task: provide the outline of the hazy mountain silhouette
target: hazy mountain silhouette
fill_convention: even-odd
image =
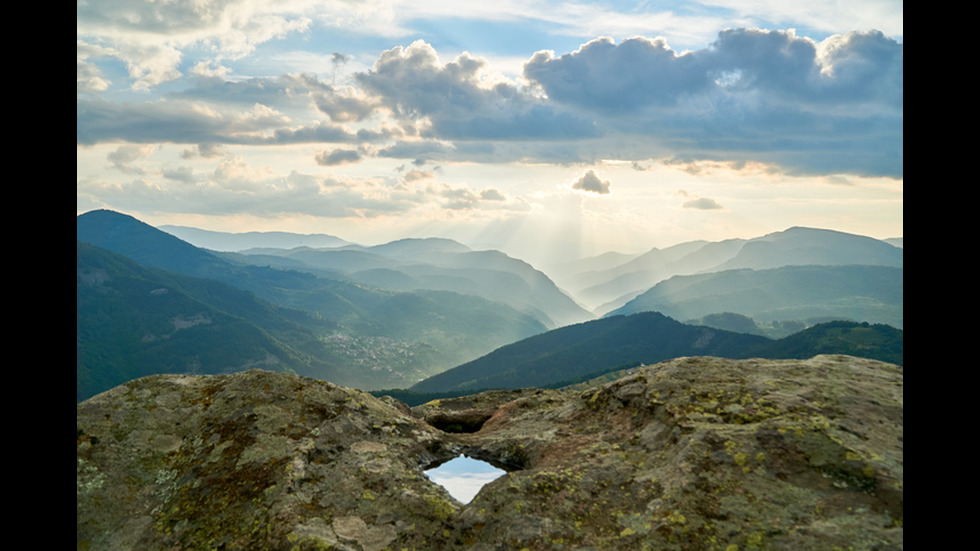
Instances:
[[[866,265],[903,267],[903,250],[883,241],[867,237],[830,230],[796,227],[746,241],[733,258],[714,267],[712,271],[746,268],[757,270],[795,265]]]
[[[591,270],[555,277],[567,291],[600,316],[619,308],[660,282],[677,275],[690,275],[739,268],[762,269],[793,265],[874,265],[903,267],[903,250],[885,241],[831,230],[795,227],[752,239],[730,239],[717,242],[695,241],[683,243],[663,249],[654,249],[618,265],[599,270]]]
[[[486,353],[504,344],[545,331],[546,327],[531,316],[517,311],[504,304],[476,296],[440,291],[401,292],[371,288],[302,271],[244,264],[229,260],[236,255],[204,251],[129,216],[109,211],[94,211],[77,217],[78,240],[131,258],[143,267],[160,269],[197,278],[222,282],[278,307],[304,311],[317,321],[321,347],[311,352],[344,373],[345,381],[331,375],[336,382],[366,389],[407,385],[413,382]],[[321,330],[324,322],[331,322],[337,329],[327,335]]]
[[[244,251],[236,258],[241,262],[276,266],[327,274],[363,285],[401,291],[431,290],[469,294],[504,303],[519,311],[532,315],[548,328],[575,323],[595,317],[562,291],[543,273],[525,262],[498,251],[474,251],[453,240],[429,238],[425,239],[407,239],[370,247],[352,245],[334,249],[314,249],[305,247],[288,250],[261,249]]]
[[[350,244],[349,242],[338,237],[325,234],[301,234],[286,232],[250,232],[236,233],[212,231],[192,227],[169,225],[158,226],[158,228],[198,247],[215,251],[234,252],[250,249],[268,247],[268,248],[289,249],[299,247],[338,247]]]
[[[405,239],[370,247],[347,243],[339,247],[257,247],[229,253],[203,249],[124,214],[100,209],[78,216],[78,375],[86,393],[129,377],[161,371],[214,373],[257,366],[303,373],[368,390],[416,385],[418,391],[546,385],[639,361],[649,363],[681,355],[737,356],[750,349],[764,352],[771,339],[723,328],[754,328],[756,322],[786,320],[782,330],[833,318],[902,326],[903,306],[902,249],[878,240],[831,231],[797,227],[753,239],[686,243],[637,255],[614,253],[567,264],[560,280],[601,296],[616,289],[635,288],[611,317],[582,323],[592,317],[540,270],[498,251],[477,251],[450,239]],[[843,341],[799,338],[783,348],[834,354]],[[297,236],[265,235],[252,238],[294,240]],[[703,326],[678,322],[692,319],[711,320]],[[638,287],[659,277],[657,285]]]
[[[836,266],[804,265],[759,270],[739,269],[685,276],[676,276],[660,283],[608,315],[620,315],[646,311],[657,311],[680,320],[689,320],[720,312],[738,313],[760,321],[783,320],[805,320],[809,318],[825,318],[884,323],[899,328],[903,326],[903,267],[848,265]]]

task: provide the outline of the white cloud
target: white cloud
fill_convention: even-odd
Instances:
[[[114,55],[127,66],[135,90],[145,90],[181,77],[178,65],[182,59],[182,49],[202,45],[212,50],[212,59],[239,58],[252,52],[257,45],[292,32],[307,31],[312,20],[302,13],[303,3],[281,2],[270,4],[245,0],[203,0],[192,2],[157,2],[150,0],[93,0],[78,4],[76,11],[76,33],[79,38],[91,39],[113,49]]]
[[[446,139],[469,139],[578,138],[592,134],[591,124],[568,113],[561,112],[515,84],[493,80],[485,82],[483,75],[488,69],[488,61],[465,53],[445,64],[441,63],[434,48],[425,42],[416,41],[407,47],[398,46],[383,53],[370,71],[355,76],[366,91],[379,97],[400,118],[414,121],[425,120],[431,125],[430,131],[434,136]]]
[[[81,40],[77,40],[76,50],[77,66],[76,70],[77,88],[78,93],[96,93],[108,89],[110,82],[104,77],[95,60],[104,57],[113,55],[113,49],[90,44]]]

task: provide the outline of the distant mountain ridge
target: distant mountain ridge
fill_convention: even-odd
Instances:
[[[758,346],[768,341],[762,337],[684,325],[659,313],[646,312],[635,316],[619,316],[563,327],[504,346],[485,356],[431,377],[412,386],[412,391],[429,392],[507,388],[538,387],[633,361],[653,362],[688,355],[725,356],[750,346]]]
[[[225,251],[201,248],[122,213],[100,210],[78,216],[78,373],[94,390],[125,377],[164,371],[214,373],[255,366],[294,372],[368,390],[406,388],[431,391],[548,385],[638,361],[653,362],[684,354],[736,357],[748,349],[777,354],[753,323],[785,320],[784,329],[837,319],[902,327],[903,318],[902,249],[879,240],[826,230],[793,228],[754,239],[690,242],[638,255],[614,253],[569,264],[560,282],[635,289],[605,318],[595,319],[541,270],[498,251],[478,251],[446,238],[404,239],[369,247],[346,242],[336,247],[264,247]],[[820,341],[803,338],[794,345],[797,350],[862,355],[861,348],[829,337]],[[126,262],[103,260],[112,252],[139,267],[122,269],[113,283],[85,267],[94,261],[119,267]],[[148,297],[175,299],[169,309],[147,310]],[[699,271],[685,275],[674,274],[647,288],[644,282],[678,271]],[[717,328],[685,322],[697,319],[714,320]],[[175,344],[182,339],[189,343],[186,354]],[[745,334],[725,327],[748,327]],[[106,368],[107,378],[91,371]]]
[[[301,234],[286,232],[261,232],[255,231],[240,233],[222,232],[207,230],[191,227],[171,225],[162,225],[157,228],[195,246],[216,251],[235,252],[247,249],[266,247],[291,249],[297,247],[339,247],[351,244],[350,242],[335,236],[324,234]]]
[[[660,283],[607,315],[619,315],[647,311],[658,311],[680,320],[693,319],[720,312],[733,312],[759,320],[805,320],[811,318],[831,318],[889,324],[900,329],[903,325],[904,303],[903,299],[904,271],[901,267],[854,265],[790,265],[768,269],[736,269],[685,276],[675,276]]]
[[[679,275],[694,275],[740,268],[759,270],[794,265],[871,265],[903,267],[903,249],[885,241],[838,231],[803,227],[792,228],[751,239],[730,239],[716,242],[700,241],[687,242],[663,249],[653,249],[617,265],[609,265],[599,270],[586,270],[556,278],[562,286],[598,315],[606,314],[620,307],[660,282]],[[587,266],[588,262],[582,261],[578,264]]]
[[[782,339],[773,339],[701,326],[687,325],[656,312],[643,312],[631,315],[619,315],[556,329],[500,348],[485,356],[433,376],[410,387],[411,393],[468,393],[490,389],[551,388],[603,372],[634,367],[686,356],[712,356],[737,359],[757,357],[775,359],[808,358],[816,354],[845,354],[903,364],[903,332],[891,326],[852,322],[832,322],[818,325]]]
[[[529,314],[549,328],[580,322],[594,317],[555,285],[549,277],[526,262],[493,250],[477,251],[452,240],[440,238],[405,239],[374,246],[351,245],[329,249],[308,248],[244,250],[234,257],[240,262],[306,271],[343,279],[357,284],[399,291],[448,291],[478,296],[507,304],[516,310]]]
[[[315,345],[317,337],[313,330],[330,331],[335,325],[299,312],[277,308],[257,299],[251,294],[214,280],[201,279],[141,266],[132,259],[86,243],[77,242],[77,298],[76,385],[77,399],[81,400],[130,380],[157,373],[193,373],[212,374],[229,373],[255,367],[331,378],[343,375],[309,354],[311,344]]]
[[[747,268],[756,270],[788,266],[811,265],[863,265],[903,267],[903,250],[883,241],[868,237],[830,230],[799,227],[793,227],[783,231],[773,233],[747,241],[733,258],[713,268],[713,271]]]
[[[320,359],[319,374],[336,382],[365,389],[402,386],[484,354],[504,344],[545,331],[546,327],[531,316],[517,311],[505,305],[475,296],[441,291],[400,292],[367,288],[342,280],[319,277],[313,273],[237,263],[224,254],[205,251],[126,215],[109,211],[94,211],[77,217],[77,232],[80,252],[88,244],[128,257],[144,268],[154,268],[205,281],[215,280],[250,294],[274,307],[303,311],[312,321],[302,329],[315,332],[317,337],[306,352]],[[93,322],[81,321],[89,306],[79,303],[79,342],[82,347],[83,333]],[[99,367],[97,358],[79,367],[79,371]],[[145,349],[131,338],[118,344]],[[114,314],[98,323],[112,325],[111,319],[126,314]],[[79,301],[84,292],[81,275],[79,281]],[[97,300],[91,307],[97,309],[104,306]],[[97,299],[105,299],[108,295],[92,295]],[[80,264],[85,255],[79,252]]]

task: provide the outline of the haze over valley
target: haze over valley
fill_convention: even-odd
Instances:
[[[879,240],[829,230],[794,228],[752,239],[687,243],[638,255],[607,255],[549,268],[554,277],[526,262],[494,250],[477,250],[450,239],[407,239],[365,247],[336,237],[289,234],[224,234],[183,227],[155,228],[125,214],[101,209],[78,216],[78,347],[79,399],[134,377],[163,372],[223,373],[256,367],[292,371],[367,390],[410,388],[442,393],[454,387],[437,382],[442,373],[483,358],[480,380],[459,388],[476,389],[547,385],[620,367],[690,354],[718,354],[730,357],[785,354],[762,346],[834,320],[901,328],[903,324],[903,249]],[[523,342],[543,364],[519,369],[512,358],[508,367],[493,367],[497,355]],[[891,335],[886,348],[865,347],[864,354],[901,363]],[[598,288],[614,299],[590,310],[581,296],[597,296]],[[837,351],[862,354],[840,343]],[[571,330],[579,333],[571,340],[559,335]],[[588,353],[570,346],[587,342]],[[633,317],[645,312],[658,318]]]

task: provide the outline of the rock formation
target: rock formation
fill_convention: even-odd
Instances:
[[[818,356],[809,360],[727,360],[707,357],[683,358],[639,369],[627,377],[585,391],[527,390],[490,392],[408,408],[405,404],[318,380],[257,370],[222,376],[154,376],[132,381],[77,405],[77,548],[96,550],[403,550],[493,550],[722,549],[901,549],[903,545],[903,368],[890,364],[844,356]],[[508,471],[464,507],[422,472],[461,453],[485,460]]]

